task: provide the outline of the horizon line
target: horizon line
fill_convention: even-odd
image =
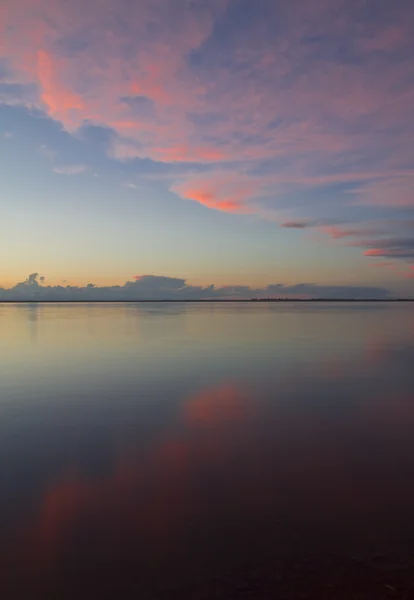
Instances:
[[[27,300],[16,299],[0,300],[0,304],[68,304],[75,303],[79,304],[112,303],[121,304],[130,303],[244,303],[257,302],[261,303],[270,302],[300,302],[304,303],[317,302],[414,302],[414,298],[409,297],[395,298],[328,298],[272,298],[222,299],[218,298],[212,299],[143,299],[136,300],[128,299],[123,300],[109,299],[88,300],[84,299],[61,300],[57,299]]]

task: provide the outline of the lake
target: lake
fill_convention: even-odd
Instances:
[[[414,305],[409,303],[257,303],[2,304],[0,313],[0,595],[6,599],[156,598],[160,599],[243,598],[356,598],[414,598]]]

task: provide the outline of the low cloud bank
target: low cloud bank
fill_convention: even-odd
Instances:
[[[260,289],[251,288],[247,286],[227,286],[218,288],[213,285],[205,287],[188,285],[186,279],[150,275],[136,276],[133,281],[128,281],[122,286],[98,287],[91,283],[84,287],[72,286],[52,286],[44,284],[45,278],[34,272],[24,281],[9,289],[0,288],[0,301],[119,301],[172,300],[233,299],[268,298],[306,298],[355,299],[386,299],[391,297],[391,291],[385,288],[366,286],[340,286],[318,285],[305,283],[289,286],[282,284],[272,284]]]

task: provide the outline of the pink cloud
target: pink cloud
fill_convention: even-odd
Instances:
[[[374,257],[385,257],[402,258],[406,258],[414,253],[414,251],[408,251],[404,249],[396,248],[373,248],[365,251],[364,254],[365,256]]]
[[[153,148],[153,157],[162,162],[219,162],[225,158],[225,154],[216,148],[180,146],[174,146],[167,148]]]
[[[396,11],[394,23],[363,29],[355,27],[354,17],[344,9],[345,4],[324,0],[286,3],[279,9],[283,32],[274,35],[271,8],[268,21],[256,19],[241,29],[233,23],[231,36],[226,37],[226,61],[218,39],[209,51],[211,60],[194,67],[191,60],[207,46],[217,21],[225,22],[227,0],[187,2],[162,0],[116,3],[111,0],[72,1],[56,0],[22,0],[0,7],[0,55],[9,59],[13,81],[32,85],[36,90],[34,98],[13,99],[42,109],[52,118],[61,122],[66,129],[74,132],[84,121],[109,127],[117,132],[109,153],[116,159],[148,158],[165,163],[190,162],[217,165],[216,174],[194,182],[192,177],[172,183],[173,192],[213,209],[237,213],[261,212],[254,201],[262,193],[271,196],[269,212],[276,212],[280,199],[291,193],[343,184],[349,185],[348,202],[373,207],[414,207],[414,174],[405,167],[412,151],[414,91],[409,62],[381,62],[378,53],[404,49],[410,25]],[[339,40],[349,38],[351,50],[364,60],[348,62],[315,53],[321,46],[305,42],[328,33]],[[324,231],[335,240],[361,235],[364,230],[325,226]],[[151,106],[151,115],[143,117],[133,104],[137,98],[144,98]],[[307,220],[295,214],[291,222],[301,223]],[[262,160],[269,164],[266,174],[261,173]],[[324,218],[323,213],[312,215],[315,222]],[[223,179],[222,172],[231,170],[231,177]],[[255,169],[256,176],[245,175]]]
[[[230,200],[221,200],[212,194],[201,191],[195,190],[187,192],[187,197],[200,203],[207,207],[222,211],[223,212],[246,213],[253,212],[241,202],[236,200],[228,199]]]
[[[37,73],[39,84],[41,88],[41,100],[46,106],[47,112],[52,116],[65,123],[69,126],[80,125],[80,121],[76,119],[76,113],[83,115],[85,110],[85,105],[81,97],[60,83],[58,79],[59,65],[54,57],[49,53],[44,50],[37,51]]]
[[[175,184],[171,189],[183,198],[195,201],[207,207],[224,212],[245,214],[254,213],[253,207],[247,203],[255,194],[259,193],[260,188],[255,182],[234,178],[228,175],[220,175],[222,176],[211,178],[195,178],[180,184]]]
[[[370,249],[365,251],[364,254],[366,256],[374,256],[372,257],[381,256],[389,256],[388,251],[384,250],[385,249],[373,248],[375,249]]]
[[[122,32],[111,14],[114,8],[110,1],[89,3],[87,10],[77,12],[78,2],[72,8],[61,0],[25,2],[24,11],[4,10],[4,22],[15,28],[13,38],[7,35],[3,52],[11,57],[16,70],[39,86],[39,100],[50,115],[70,129],[86,119],[111,126],[141,145],[140,155],[158,160],[214,162],[225,160],[254,160],[315,150],[318,154],[329,154],[352,149],[363,140],[345,136],[326,127],[325,116],[334,115],[347,120],[385,108],[390,97],[389,86],[398,76],[389,71],[367,80],[365,71],[349,65],[323,64],[323,68],[312,68],[297,76],[289,88],[282,87],[275,92],[275,83],[290,73],[293,64],[285,58],[285,39],[267,41],[253,26],[250,32],[252,48],[245,48],[245,40],[234,38],[240,45],[234,55],[235,61],[248,62],[257,70],[257,81],[253,85],[224,68],[218,69],[213,77],[192,71],[187,64],[188,53],[199,47],[211,34],[215,17],[225,8],[225,2],[212,2],[208,9],[201,3],[195,3],[195,11],[184,10],[184,4],[171,5],[164,0],[143,0],[128,11],[129,27]],[[89,28],[94,32],[99,24],[105,33],[101,37],[90,35],[86,50],[65,56],[57,55],[54,43]],[[147,97],[156,104],[157,123],[142,123],[120,99],[131,95]],[[207,110],[217,116],[226,117],[210,123],[205,131],[189,122],[188,113],[203,115]],[[290,35],[301,38],[303,24],[286,8]],[[310,22],[314,28],[320,16],[334,19],[334,14],[325,7],[326,13],[320,12],[323,3],[313,3],[314,15]],[[200,143],[205,132],[221,139],[220,148]],[[139,43],[137,51],[127,58],[122,51],[124,42]],[[267,130],[267,124],[276,117],[286,122],[274,132]],[[147,23],[156,23],[157,34],[149,36]],[[261,139],[252,142],[252,134],[261,131]],[[344,27],[343,23],[333,22],[334,27]],[[242,139],[244,134],[250,138],[248,144]],[[235,133],[241,134],[240,142],[235,139]],[[17,39],[23,40],[22,48],[18,46]]]
[[[197,91],[185,70],[185,62],[188,52],[200,45],[210,34],[214,15],[224,7],[222,0],[214,0],[207,9],[195,10],[184,10],[184,5],[171,7],[165,0],[143,0],[130,8],[130,21],[127,32],[119,30],[111,1],[89,3],[87,9],[77,10],[78,0],[70,6],[61,0],[36,0],[32,3],[23,0],[24,7],[4,11],[3,31],[13,30],[13,36],[3,36],[2,54],[10,59],[17,80],[36,84],[38,89],[38,105],[70,130],[80,126],[84,120],[112,127],[121,134],[127,136],[131,147],[137,143],[141,149],[140,155],[163,160],[190,160],[213,161],[223,158],[216,148],[211,148],[196,141],[189,143],[189,127],[184,111],[194,103],[193,96]],[[121,99],[133,95],[143,96],[155,102],[157,122],[141,121]],[[56,51],[56,43],[83,33],[89,29],[91,33],[83,51],[66,53]],[[136,51],[126,58],[123,52],[124,34],[136,47]],[[157,22],[158,36],[148,33],[148,23]],[[99,26],[104,34],[97,36],[93,34]],[[121,1],[118,10],[127,10]]]

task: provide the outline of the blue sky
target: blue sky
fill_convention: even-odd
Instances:
[[[149,275],[184,279],[197,287],[241,285],[257,289],[276,283],[385,287],[395,294],[412,294],[414,287],[414,6],[410,1],[376,2],[372,0],[295,0],[291,2],[228,0],[165,0],[66,2],[62,0],[17,0],[3,3],[0,9],[0,228],[0,286],[11,287],[32,273],[41,273],[48,285],[122,285],[136,276]]]

